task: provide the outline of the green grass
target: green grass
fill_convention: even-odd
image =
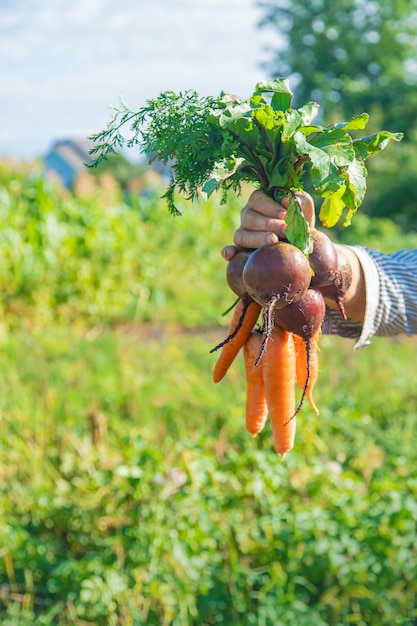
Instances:
[[[213,346],[224,337],[230,316],[220,315],[234,301],[224,281],[225,266],[218,250],[230,241],[242,202],[183,205],[183,218],[171,219],[157,197],[139,198],[134,205],[109,204],[99,190],[87,198],[63,197],[32,174],[3,172],[0,199],[0,613],[1,626],[373,626],[414,626],[417,622],[417,515],[415,339],[374,339],[369,347],[354,352],[351,340],[322,336],[320,343],[321,372],[314,393],[321,415],[315,416],[306,403],[298,417],[295,449],[282,462],[274,451],[269,424],[255,440],[244,429],[245,388],[243,364],[239,357],[221,384],[212,384]],[[406,240],[386,225],[372,234],[398,247]],[[365,243],[367,224],[359,223],[361,243]]]
[[[415,537],[417,478],[415,467],[415,384],[403,371],[404,363],[413,363],[415,343],[378,340],[370,347],[353,353],[351,341],[322,337],[322,369],[315,396],[322,413],[317,418],[307,406],[299,415],[296,447],[282,463],[273,451],[269,427],[254,441],[244,429],[244,374],[240,360],[217,387],[210,382],[213,357],[208,351],[218,336],[183,334],[147,338],[140,331],[84,333],[58,328],[41,335],[16,334],[4,339],[1,356],[1,413],[2,521],[0,525],[4,623],[28,625],[37,613],[38,624],[276,624],[412,624],[416,606],[417,545]]]

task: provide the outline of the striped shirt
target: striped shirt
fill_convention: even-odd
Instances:
[[[356,339],[355,349],[368,345],[372,336],[392,336],[404,334],[408,335],[417,334],[417,250],[401,250],[391,254],[384,254],[378,251],[360,246],[353,246],[352,249],[358,257],[364,273],[366,289],[366,303],[365,318],[363,323],[350,320],[343,321],[339,313],[331,309],[327,309],[326,317],[322,329],[325,334],[335,334]]]

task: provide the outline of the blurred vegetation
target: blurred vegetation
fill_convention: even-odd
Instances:
[[[384,127],[388,131],[404,132],[405,137],[401,144],[389,147],[387,151],[369,160],[370,187],[363,208],[370,216],[389,216],[404,228],[416,230],[415,211],[417,200],[417,144],[416,140],[417,98],[416,86],[417,80],[415,52],[417,41],[416,17],[417,13],[417,0],[404,1],[400,0],[376,0],[365,2],[358,0],[344,0],[338,3],[331,0],[315,0],[308,2],[301,0],[257,0],[262,14],[260,26],[276,32],[276,45],[271,45],[265,67],[271,76],[289,76],[295,96],[296,106],[313,99],[320,104],[322,117],[325,123],[347,119],[364,111],[370,114],[369,133]]]
[[[188,204],[181,219],[170,216],[160,197],[164,188],[160,178],[144,173],[146,189],[129,197],[129,204],[114,178],[105,173],[98,184],[87,174],[77,181],[73,195],[45,180],[40,172],[25,173],[13,170],[1,173],[0,202],[0,278],[3,287],[0,296],[1,319],[16,323],[30,316],[32,325],[49,323],[53,319],[82,319],[89,323],[111,323],[126,319],[193,326],[199,323],[213,324],[231,303],[224,285],[224,263],[220,255],[220,246],[230,242],[230,236],[236,226],[241,202],[237,199],[219,209],[216,199],[204,205]],[[181,302],[174,297],[180,291],[182,295]],[[185,200],[179,199],[179,206],[184,206]]]
[[[216,200],[184,206],[182,218],[170,217],[155,185],[126,203],[122,190],[107,177],[93,185],[88,179],[71,195],[44,181],[38,172],[3,166],[0,170],[0,275],[1,285],[0,368],[0,623],[5,626],[227,626],[349,626],[413,626],[417,620],[417,543],[416,539],[417,495],[415,408],[417,395],[412,369],[416,345],[415,339],[374,339],[369,347],[353,352],[353,342],[336,337],[321,337],[321,371],[314,395],[322,414],[316,417],[306,405],[300,414],[295,448],[282,463],[274,452],[269,426],[254,440],[244,429],[244,364],[238,359],[222,383],[213,386],[211,348],[223,336],[229,319],[220,315],[233,300],[225,283],[220,247],[229,242],[239,217],[242,197],[221,206]],[[411,236],[390,223],[357,215],[350,230],[357,244],[377,241],[383,249],[409,244]]]
[[[133,163],[120,153],[115,153],[109,155],[94,167],[88,170],[88,175],[95,178],[102,179],[104,174],[109,173],[114,179],[123,192],[129,197],[132,192],[138,191],[138,187],[142,187],[141,183],[146,177],[149,172],[149,169],[145,160],[138,163]]]

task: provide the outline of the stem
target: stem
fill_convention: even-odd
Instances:
[[[228,314],[237,304],[238,303],[240,298],[239,297],[220,315],[224,316]]]
[[[289,187],[279,186],[275,186],[270,188],[268,193],[272,196],[274,200],[279,201],[282,197],[288,193],[289,193],[290,189]],[[275,196],[278,192],[282,192],[281,193],[280,197]]]
[[[268,187],[268,178],[260,160],[252,150],[250,146],[247,142],[243,140],[241,136],[231,130],[228,131],[247,149],[250,156],[255,162],[257,166],[252,166],[257,173],[265,189]]]
[[[298,175],[296,176],[300,176],[304,167],[304,164],[309,160],[307,155],[302,155],[297,158],[294,162],[294,169]]]
[[[264,136],[269,149],[273,155],[274,153],[275,155],[275,150],[273,145],[268,134],[265,129],[255,117],[254,116],[253,120],[257,125],[258,127],[262,132]],[[275,161],[274,164],[275,166]]]

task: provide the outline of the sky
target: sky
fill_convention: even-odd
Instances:
[[[217,96],[223,89],[245,99],[251,94],[257,82],[267,77],[261,63],[269,59],[264,47],[275,42],[273,33],[257,28],[261,13],[254,0],[17,0],[0,0],[0,157],[7,156],[21,161],[45,155],[55,140],[72,137],[86,137],[104,128],[111,114],[111,107],[122,96],[130,108],[136,110],[163,91],[195,90],[202,96]]]

